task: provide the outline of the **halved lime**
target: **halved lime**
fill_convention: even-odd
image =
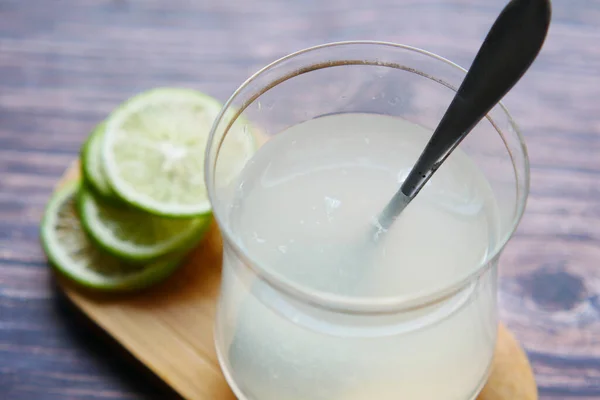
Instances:
[[[120,258],[135,262],[148,261],[175,251],[182,251],[190,248],[205,234],[209,227],[212,219],[211,214],[201,217],[186,219],[181,218],[175,219],[152,215],[137,209],[121,205],[112,205],[95,196],[83,186],[79,191],[78,208],[82,224],[90,237],[96,241],[98,245],[108,252]]]
[[[185,254],[176,254],[145,265],[139,264],[133,264],[119,259],[97,248],[86,234],[76,212],[76,193],[80,186],[79,182],[73,182],[58,192],[54,194],[47,207],[41,226],[41,242],[50,261],[57,270],[82,286],[107,291],[126,291],[144,288],[163,280],[177,268]]]
[[[106,174],[111,186],[121,198],[135,206],[157,215],[185,218],[207,214],[211,209],[204,180],[204,155],[210,129],[221,108],[221,104],[210,96],[189,89],[159,88],[138,95],[127,101],[110,116],[107,121],[102,153]],[[228,153],[232,153],[227,158],[231,164],[239,164],[246,161],[246,155],[254,153],[255,141],[250,132],[243,131],[238,134],[228,136]]]
[[[82,147],[81,154],[81,167],[82,173],[86,181],[96,193],[108,201],[112,201],[116,200],[116,195],[110,185],[106,178],[101,157],[102,143],[105,127],[104,122],[96,126]]]

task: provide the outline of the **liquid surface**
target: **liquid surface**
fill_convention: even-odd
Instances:
[[[370,114],[340,114],[316,119],[297,125],[274,137],[261,148],[242,173],[236,200],[231,211],[231,221],[238,240],[254,260],[263,266],[306,288],[334,294],[356,297],[377,297],[409,295],[438,288],[467,275],[484,261],[493,238],[494,196],[485,178],[465,154],[458,150],[450,157],[422,191],[379,240],[372,240],[373,222],[403,181],[432,133],[403,119]]]

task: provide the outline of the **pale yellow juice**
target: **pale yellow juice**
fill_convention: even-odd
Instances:
[[[435,291],[457,282],[482,266],[497,241],[497,206],[490,185],[474,163],[458,149],[385,234],[370,242],[365,238],[378,214],[402,182],[432,133],[400,118],[369,114],[338,114],[314,119],[290,128],[272,138],[251,159],[239,177],[235,198],[229,209],[228,222],[234,233],[233,239],[261,267],[298,286],[324,296],[385,303],[393,298],[408,298]],[[494,268],[461,292],[440,303],[410,312],[370,315],[329,311],[294,300],[258,279],[226,247],[224,262],[222,299],[218,315],[217,346],[226,375],[241,398],[256,400],[470,400],[487,373],[496,338]]]

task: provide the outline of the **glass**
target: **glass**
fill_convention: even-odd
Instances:
[[[206,152],[205,172],[208,191],[224,242],[222,286],[217,311],[215,339],[220,364],[229,383],[238,398],[251,400],[428,399],[473,400],[488,376],[496,340],[497,316],[497,267],[499,255],[516,228],[524,211],[529,188],[529,166],[525,145],[516,125],[503,105],[497,105],[459,146],[477,166],[489,183],[497,204],[497,215],[494,236],[483,262],[446,280],[443,285],[433,283],[408,292],[352,296],[315,289],[263,265],[241,241],[230,217],[231,209],[237,206],[238,177],[253,154],[248,154],[233,166],[226,154],[235,147],[240,135],[257,135],[259,148],[288,127],[322,116],[341,113],[370,113],[399,117],[433,131],[465,75],[464,69],[436,55],[413,47],[381,42],[344,42],[318,46],[295,53],[270,64],[247,80],[229,99],[213,126]]]

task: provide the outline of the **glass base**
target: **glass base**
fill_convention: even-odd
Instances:
[[[258,399],[246,397],[236,383],[228,368],[225,368],[226,363],[223,355],[220,350],[220,346],[217,346],[215,342],[216,353],[219,363],[224,376],[229,386],[238,400],[262,400]],[[488,366],[482,378],[478,384],[472,395],[464,400],[475,400],[487,382],[491,374],[492,365],[493,361],[491,361]]]

